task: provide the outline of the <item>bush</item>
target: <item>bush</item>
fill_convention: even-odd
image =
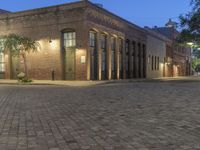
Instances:
[[[19,82],[24,83],[31,83],[33,81],[29,79],[27,79],[27,78],[25,74],[25,73],[22,72],[17,75],[18,79]]]
[[[32,80],[28,79],[23,79],[22,78],[21,83],[29,83],[34,82]]]

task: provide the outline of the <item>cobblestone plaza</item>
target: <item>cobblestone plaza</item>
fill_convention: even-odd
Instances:
[[[59,86],[51,85],[47,86],[37,85],[0,85],[0,150],[92,150],[200,150],[200,95],[200,82],[196,82],[190,81],[186,82],[182,81],[170,81],[166,82],[144,81],[146,82],[112,83],[95,86],[81,87]]]

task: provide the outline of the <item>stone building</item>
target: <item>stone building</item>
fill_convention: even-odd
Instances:
[[[60,80],[96,80],[115,79],[138,78],[146,78],[146,42],[147,38],[146,33],[142,28],[117,16],[97,5],[85,0],[83,1],[50,7],[0,15],[0,35],[5,35],[13,33],[29,37],[40,42],[41,48],[39,52],[32,54],[28,54],[27,58],[29,71],[29,77],[33,79],[51,79],[53,70],[55,73],[55,79]],[[5,58],[1,59],[2,66],[0,71],[4,73],[4,78],[15,78],[18,72],[23,71],[23,61],[19,58],[13,58],[6,54]]]
[[[166,24],[166,26],[164,27],[157,27],[153,28],[153,30],[163,35],[168,39],[171,41],[166,42],[167,47],[166,50],[166,57],[165,64],[167,64],[166,69],[164,76],[169,77],[183,76],[187,76],[191,74],[191,48],[186,46],[180,46],[182,45],[178,44],[177,39],[179,35],[179,32],[177,31],[175,26],[176,26],[175,22],[174,22],[170,19]]]
[[[54,73],[56,80],[103,80],[120,79],[143,78],[153,78],[165,76],[170,76],[171,70],[167,60],[174,57],[170,54],[168,54],[172,47],[172,42],[162,35],[140,27],[104,9],[101,5],[97,5],[86,0],[82,1],[76,2],[44,8],[13,13],[7,12],[9,11],[0,10],[0,35],[7,35],[13,33],[32,38],[40,43],[41,49],[36,53],[27,54],[28,74],[31,79],[52,79],[52,73]],[[8,54],[0,54],[0,78],[12,79],[16,79],[18,73],[24,71],[23,67],[24,63],[21,58],[13,57]]]
[[[165,62],[166,56],[167,44],[169,41],[166,37],[158,33],[147,27],[145,27],[145,29],[147,32],[147,66],[146,70],[147,74],[147,78],[160,78],[166,75],[167,70]]]

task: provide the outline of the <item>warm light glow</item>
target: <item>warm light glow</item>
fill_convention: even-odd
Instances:
[[[59,45],[59,40],[51,40],[51,42],[49,42],[51,48],[55,50],[58,49]]]
[[[76,54],[79,55],[79,56],[84,54],[85,52],[85,50],[83,49],[78,49],[77,47],[76,52]]]
[[[51,50],[58,50],[59,49],[60,41],[57,39],[50,39],[52,40],[46,39],[42,39],[37,42],[39,43],[41,48],[40,51],[42,51],[47,50],[51,52]],[[48,52],[44,52],[45,54]]]
[[[192,42],[188,42],[187,45],[192,46],[195,44]]]
[[[168,62],[164,63],[167,65],[170,65],[170,63]]]

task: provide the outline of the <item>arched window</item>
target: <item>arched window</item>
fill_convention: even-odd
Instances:
[[[63,62],[64,66],[64,79],[67,80],[74,80],[75,78],[75,68],[76,62],[75,64],[76,56],[76,32],[72,30],[66,30],[62,32],[63,38],[63,45],[64,49],[63,54],[64,54],[63,56],[64,64]]]
[[[142,76],[142,54],[141,43],[138,43],[138,58],[139,62],[138,63],[139,77],[140,79]]]
[[[125,48],[125,52],[126,60],[125,58],[126,64],[125,62],[126,66],[126,78],[130,78],[129,72],[131,71],[129,71],[130,67],[129,68],[130,64],[130,60],[129,58],[130,46],[130,41],[128,40],[126,40]]]
[[[98,63],[97,58],[97,53],[98,55],[97,48],[97,33],[95,31],[91,30],[89,33],[89,37],[90,53],[90,76],[91,80],[97,80],[97,70],[98,66],[97,61]]]
[[[132,43],[133,48],[132,46],[133,49],[132,54],[132,61],[133,65],[131,66],[133,66],[132,71],[133,69],[133,74],[132,75],[135,79],[136,75],[136,64],[137,66],[136,61],[136,43],[134,40]]]
[[[119,69],[120,75],[120,79],[123,79],[123,46],[124,48],[123,43],[123,39],[120,38],[119,41]]]
[[[107,43],[107,38],[106,34],[101,34],[101,40],[100,38],[101,42],[101,52],[102,56],[101,60],[101,64],[102,78],[103,80],[107,79],[107,54],[106,56],[107,52],[107,45],[106,47]]]
[[[115,37],[111,37],[111,69],[112,77],[111,75],[112,79],[116,79],[116,57],[115,59],[116,53],[116,38]]]

